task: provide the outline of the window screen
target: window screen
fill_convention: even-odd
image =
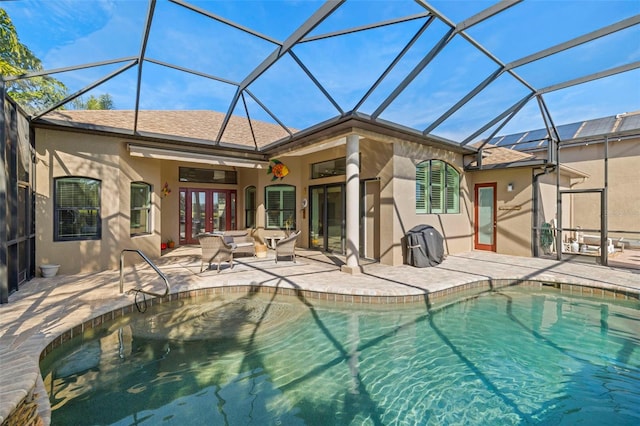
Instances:
[[[100,198],[100,191],[101,181],[92,179],[79,177],[64,177],[55,180],[54,235],[54,241],[97,239],[101,239]]]

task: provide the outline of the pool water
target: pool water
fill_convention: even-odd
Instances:
[[[45,359],[41,367],[52,406],[52,425],[112,424],[123,425],[389,425],[640,424],[640,304],[570,297],[554,289],[510,288],[480,295],[436,310],[423,305],[380,306],[332,304],[264,294],[202,298],[155,306],[143,314],[136,313],[66,343]]]

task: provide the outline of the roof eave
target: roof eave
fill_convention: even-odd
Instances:
[[[437,147],[464,154],[476,153],[477,149],[473,147],[463,146],[454,141],[432,135],[426,136],[416,130],[379,119],[374,120],[368,115],[357,113],[351,113],[335,117],[301,131],[291,136],[274,142],[263,147],[261,151],[271,157],[283,155],[292,151],[329,140],[339,138],[359,131],[378,134],[394,138]]]

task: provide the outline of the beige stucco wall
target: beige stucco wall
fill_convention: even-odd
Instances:
[[[303,165],[297,161],[284,157],[277,157],[276,159],[282,162],[288,168],[289,172],[284,178],[273,180],[273,175],[267,173],[268,169],[261,169],[257,171],[253,171],[251,175],[246,177],[247,184],[250,184],[252,178],[256,187],[257,207],[256,219],[257,225],[253,236],[260,241],[264,242],[264,236],[284,236],[285,230],[281,230],[267,229],[265,219],[265,190],[266,186],[283,184],[296,186],[296,230],[303,230],[301,237],[298,242],[301,246],[305,245],[304,241],[306,237],[305,226],[301,211],[301,199],[306,196],[301,189],[301,183],[302,177],[305,172]]]
[[[150,235],[130,238],[129,231],[130,182],[135,181],[144,181],[159,189],[159,177],[158,164],[134,159],[122,154],[126,148],[120,138],[38,129],[36,133],[36,153],[37,157],[36,172],[36,264],[53,263],[61,265],[59,273],[66,274],[97,271],[118,268],[120,251],[125,248],[141,249],[152,258],[159,255],[160,229],[159,221],[153,221],[154,227]],[[53,211],[54,207],[53,192],[53,179],[63,176],[78,176],[101,180],[101,212],[102,238],[97,240],[53,242]],[[152,217],[159,218],[159,199],[155,193],[152,197]]]
[[[380,262],[389,265],[399,265],[404,262],[401,241],[406,232],[414,226],[421,224],[431,224],[445,237],[445,249],[448,254],[471,250],[472,230],[469,223],[471,211],[468,188],[462,170],[462,156],[448,151],[397,139],[367,135],[360,140],[361,163],[360,180],[377,179],[380,183],[380,223],[379,228]],[[427,159],[441,159],[457,167],[462,176],[460,210],[460,214],[427,215],[415,214],[415,165]],[[336,183],[344,183],[345,176],[328,177],[317,179],[310,179],[310,171],[311,164],[345,156],[345,146],[340,146],[299,157],[284,157],[279,159],[296,168],[296,161],[299,161],[301,194],[300,199],[308,196],[307,191],[309,186]],[[299,229],[302,229],[301,245],[308,246],[308,212],[305,212],[305,219],[299,222]]]
[[[67,262],[60,273],[65,273],[118,268],[118,252],[123,248],[139,248],[152,258],[158,256],[160,243],[170,238],[179,242],[179,188],[212,188],[210,184],[179,182],[178,167],[234,169],[230,167],[176,161],[145,159],[130,156],[127,150],[127,140],[90,135],[71,134],[42,130],[37,138],[39,149],[44,153],[54,146],[64,163],[54,167],[55,172],[39,166],[39,190],[45,191],[52,182],[51,176],[78,175],[103,179],[103,237],[101,241],[53,243],[51,231],[41,238],[50,242],[41,246],[38,253],[43,262],[61,263],[55,255],[57,244],[67,244],[79,251],[73,262]],[[443,215],[416,215],[415,210],[415,167],[419,162],[430,159],[443,159],[461,170],[461,156],[447,151],[404,141],[386,138],[374,139],[369,135],[361,139],[361,179],[377,179],[380,183],[380,222],[386,226],[379,226],[380,262],[391,265],[403,263],[401,240],[408,230],[416,225],[427,223],[437,228],[446,239],[445,247],[448,254],[471,249],[472,231],[469,222],[471,213],[468,187],[462,173],[460,213]],[[239,230],[244,228],[244,189],[251,185],[256,187],[257,207],[257,226],[253,233],[260,242],[265,236],[282,235],[283,231],[265,229],[264,191],[266,186],[276,184],[295,185],[297,198],[296,229],[302,230],[299,245],[308,247],[308,208],[302,209],[302,199],[309,197],[308,190],[310,186],[334,183],[344,183],[344,176],[310,179],[310,168],[313,163],[344,157],[346,148],[341,146],[301,156],[283,156],[278,159],[287,165],[289,173],[284,179],[274,181],[266,169],[234,168],[238,173],[238,185],[215,185],[216,188],[233,189],[237,191],[237,221]],[[144,181],[153,185],[153,216],[154,230],[151,236],[129,237],[129,188],[132,181]],[[173,191],[166,197],[161,197],[161,189],[165,181]],[[52,211],[52,204],[49,200],[42,203],[42,211]],[[50,214],[37,217],[38,223],[51,221]],[[77,155],[81,145],[84,149],[83,155]],[[87,263],[84,253],[93,259]],[[118,194],[114,199],[106,194]],[[97,257],[91,250],[101,253]]]
[[[179,168],[182,167],[216,170],[234,170],[233,167],[211,164],[195,163],[180,161],[162,160],[162,161],[146,159],[142,161],[158,161],[157,166],[160,178],[159,183],[155,192],[158,197],[161,214],[161,231],[162,241],[165,242],[172,239],[178,247],[180,239],[179,221],[180,215],[180,188],[205,189],[213,189],[236,190],[238,199],[243,196],[242,188],[240,184],[240,180],[241,172],[238,173],[238,184],[212,184],[192,182],[181,182],[179,179]],[[244,207],[237,206],[237,223],[238,229],[242,229],[244,219],[243,212]],[[172,192],[165,197],[160,196],[162,186],[167,183]]]
[[[314,185],[344,182],[344,176],[310,179],[310,164],[345,156],[345,145],[301,156],[285,155],[277,158],[290,169],[285,179],[273,181],[267,170],[131,157],[127,151],[127,139],[38,129],[36,139],[39,160],[37,171],[38,215],[38,263],[62,263],[61,273],[75,273],[117,268],[120,250],[124,248],[139,248],[152,258],[160,255],[160,242],[170,238],[179,242],[179,188],[213,188],[210,184],[179,182],[178,171],[179,166],[203,168],[234,169],[238,174],[238,183],[234,185],[215,185],[216,188],[235,189],[237,193],[237,222],[239,230],[244,228],[244,189],[252,185],[256,187],[257,206],[257,227],[253,236],[264,242],[264,236],[281,235],[283,230],[265,230],[264,191],[266,186],[274,184],[295,185],[297,198],[296,229],[301,230],[300,246],[308,247],[308,208],[302,209],[302,199],[309,197],[308,188]],[[402,239],[408,230],[417,225],[426,224],[434,226],[445,238],[445,251],[450,254],[473,250],[473,185],[479,182],[498,181],[498,214],[498,252],[522,255],[530,255],[531,199],[531,169],[516,169],[505,171],[484,171],[471,174],[463,172],[461,155],[444,149],[368,133],[360,139],[361,164],[360,179],[378,179],[380,186],[379,226],[380,262],[390,265],[403,264]],[[56,176],[88,176],[102,180],[102,215],[103,237],[101,241],[53,242],[51,186]],[[417,164],[428,159],[442,160],[456,167],[461,174],[460,213],[427,215],[415,213],[415,169]],[[153,232],[149,235],[129,237],[130,183],[143,180],[153,186],[152,213]],[[161,189],[165,181],[173,191],[166,198],[161,198]],[[507,182],[513,182],[516,189],[513,193],[506,193]]]
[[[640,138],[619,141],[615,139],[610,140],[608,144],[608,226],[610,230],[622,230],[640,232],[640,197],[638,197],[640,182]],[[577,181],[573,189],[584,189],[603,188],[605,183],[605,143],[593,143],[588,145],[562,148],[560,152],[560,159],[562,163],[585,172],[590,176],[586,179]],[[572,195],[571,220],[564,225],[575,227],[579,226],[584,229],[600,229],[599,195],[593,194],[587,195]],[[637,240],[637,235],[627,235]]]
[[[469,188],[466,176],[462,169],[462,155],[450,151],[429,146],[405,141],[394,141],[392,170],[387,170],[383,186],[382,202],[386,207],[383,211],[382,223],[392,225],[386,226],[382,232],[382,263],[393,265],[398,265],[403,263],[401,239],[412,227],[422,224],[430,225],[437,229],[445,239],[445,253],[452,254],[471,250],[472,244],[472,229],[469,222],[473,212],[469,196]],[[415,175],[416,165],[428,159],[435,159],[442,160],[456,167],[461,176],[460,189],[460,214],[417,214],[415,210]]]
[[[118,268],[120,250],[127,248],[140,249],[152,259],[160,255],[160,242],[170,238],[179,242],[179,191],[180,187],[199,188],[214,188],[209,184],[179,182],[178,171],[179,166],[237,170],[237,185],[214,185],[217,188],[237,190],[237,229],[244,229],[244,189],[252,185],[256,187],[257,207],[255,237],[262,242],[265,236],[282,235],[282,230],[265,230],[264,190],[266,186],[274,184],[295,185],[297,198],[296,229],[301,230],[300,246],[309,246],[308,208],[302,208],[302,200],[309,197],[309,186],[344,182],[344,175],[311,180],[310,169],[313,163],[344,157],[344,145],[300,156],[286,155],[277,158],[290,169],[285,179],[273,181],[268,170],[130,157],[126,138],[102,136],[43,129],[36,129],[36,182],[37,264],[59,263],[61,275]],[[532,178],[540,170],[527,167],[464,173],[462,167],[462,155],[447,150],[363,131],[360,141],[361,164],[360,179],[376,179],[380,185],[379,253],[381,264],[398,265],[404,262],[401,241],[408,230],[419,224],[431,224],[445,237],[445,252],[452,254],[473,249],[473,188],[476,183],[497,182],[497,252],[525,256],[531,255],[532,197]],[[101,180],[102,240],[53,242],[53,179],[62,176],[82,176]],[[640,230],[640,203],[634,195],[640,182],[640,145],[637,140],[609,142],[609,229]],[[423,215],[415,213],[415,166],[428,159],[443,160],[456,167],[461,174],[460,214]],[[604,144],[562,148],[560,156],[562,163],[587,174],[588,178],[580,178],[570,172],[561,173],[561,188],[598,188],[604,185]],[[129,221],[130,185],[134,180],[152,184],[152,232],[148,235],[130,237]],[[594,207],[594,197],[569,195],[563,199],[563,227],[599,227],[599,212]],[[539,177],[541,221],[551,221],[556,215],[556,180],[554,172]],[[161,198],[161,188],[166,181],[172,191],[166,198]],[[507,192],[507,183],[514,183],[514,192]]]
[[[476,171],[469,173],[472,202],[475,203],[474,196],[474,188],[476,184],[485,183],[496,183],[496,218],[497,222],[496,237],[496,252],[520,256],[531,256],[533,247],[532,236],[532,226],[540,227],[544,222],[551,223],[557,218],[557,179],[555,169],[545,174],[543,168],[533,167],[522,167],[493,170]],[[559,182],[561,190],[571,189],[571,184],[582,180],[578,173],[568,170],[561,170]],[[571,215],[570,210],[570,201],[567,197],[566,207],[563,211],[563,227],[569,227]],[[533,183],[535,178],[537,182],[537,191],[539,216],[534,218],[534,188]],[[510,192],[506,189],[509,183],[513,184],[514,191]],[[572,236],[565,233],[564,237],[569,238]],[[472,223],[475,219],[472,213],[471,219]]]
[[[469,174],[471,178],[470,189],[471,202],[475,204],[474,185],[485,183],[496,183],[496,252],[501,253],[522,256],[531,256],[532,200],[532,173],[531,168],[514,168],[510,169],[477,171]],[[470,221],[473,225],[475,220],[473,211],[470,211]],[[507,188],[508,183],[513,183],[513,191],[509,192]]]

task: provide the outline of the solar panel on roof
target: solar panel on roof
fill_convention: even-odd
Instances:
[[[534,149],[539,148],[542,146],[546,146],[546,142],[545,144],[544,141],[537,140],[537,141],[526,142],[520,143],[516,145],[516,149],[520,151]]]
[[[588,121],[586,122],[584,127],[582,128],[577,136],[580,137],[587,137],[591,136],[607,134],[611,132],[616,121],[615,117],[609,117],[605,118]]]
[[[621,131],[632,130],[640,129],[640,114],[635,114],[637,115],[632,115],[622,118],[622,121],[620,125],[617,130],[617,131]]]
[[[558,126],[557,129],[559,136],[560,140],[566,140],[573,139],[578,129],[582,126],[583,122],[574,123],[565,125]]]
[[[539,130],[534,130],[529,132],[526,136],[521,142],[522,143],[527,142],[538,141],[547,137],[547,130],[545,129],[537,129]]]
[[[488,143],[492,145],[499,145],[499,144],[504,138],[504,136],[497,136],[493,138],[488,142]]]
[[[517,134],[507,135],[499,142],[495,145],[503,147],[508,145],[512,145],[519,141],[522,137],[523,137],[524,133],[519,133]]]

